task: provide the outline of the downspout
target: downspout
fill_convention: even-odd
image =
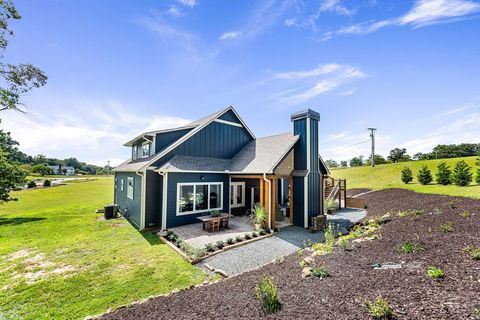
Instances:
[[[166,211],[167,205],[167,198],[168,192],[167,194],[168,186],[168,172],[166,171],[156,171],[157,173],[163,177],[162,184],[162,215],[161,230],[163,231],[167,229],[166,227],[167,221],[167,209]]]
[[[139,176],[142,177],[141,194],[141,209],[140,230],[143,230],[145,227],[145,219],[146,193],[145,194],[146,188],[146,170],[141,173],[139,173],[139,171],[134,172]]]
[[[271,228],[271,192],[271,182],[270,180],[266,178],[266,173],[263,173],[263,179],[268,185],[268,227]]]

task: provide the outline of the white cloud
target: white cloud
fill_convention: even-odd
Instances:
[[[182,5],[187,7],[192,8],[198,5],[198,1],[196,0],[177,0],[178,2],[178,3],[182,4]]]
[[[182,13],[180,9],[176,6],[171,6],[167,11],[167,13],[173,17],[178,17],[182,15]]]
[[[335,36],[350,34],[368,34],[379,30],[388,26],[410,26],[417,28],[429,25],[454,21],[466,18],[476,13],[480,12],[480,4],[469,0],[417,0],[411,10],[402,16],[395,18],[378,21],[369,21],[341,28],[339,30],[324,33],[323,40],[327,40]]]
[[[332,91],[356,79],[362,78],[366,76],[364,72],[361,69],[347,65],[333,64],[322,64],[313,69],[309,70],[280,73],[273,75],[275,79],[294,81],[301,81],[305,83],[302,89],[294,90],[286,90],[281,93],[277,93],[275,96],[276,99],[284,103],[297,104],[304,102],[324,93]],[[315,82],[312,87],[312,78]]]
[[[226,32],[222,33],[222,35],[218,38],[221,40],[232,40],[240,36],[241,36],[242,32],[238,31],[229,31],[231,32]]]
[[[141,132],[181,126],[189,122],[185,119],[163,115],[140,116],[141,112],[132,109],[116,101],[97,102],[85,101],[74,103],[70,101],[62,105],[69,105],[72,110],[82,110],[81,114],[74,112],[75,116],[70,115],[64,111],[58,112],[53,108],[47,113],[39,115],[23,114],[16,112],[2,112],[2,119],[1,128],[12,133],[13,138],[20,143],[20,150],[29,154],[44,154],[48,156],[60,158],[75,157],[82,161],[95,164],[106,164],[106,160],[111,160],[113,165],[117,165],[127,157],[130,152],[123,144]]]
[[[349,89],[351,90],[344,91],[339,94],[343,96],[348,96],[353,95],[356,91],[356,89]]]
[[[341,2],[340,0],[324,0],[321,4],[319,10],[321,12],[333,12],[342,15],[352,15],[356,13],[356,10],[346,8]]]

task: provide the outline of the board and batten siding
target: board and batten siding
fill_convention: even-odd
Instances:
[[[160,133],[156,134],[155,143],[155,153],[157,153],[163,150],[182,137],[190,131],[192,130],[190,129],[185,129],[183,130],[179,130],[168,132]]]
[[[125,217],[129,220],[138,228],[140,228],[141,214],[141,184],[142,178],[133,172],[115,172],[115,178],[114,183],[116,184],[115,191],[115,202],[119,207],[119,209],[123,212]],[[133,200],[127,197],[127,189],[128,177],[132,177],[134,180]],[[121,191],[121,178],[124,182],[124,187],[123,191]]]
[[[161,212],[162,204],[163,196],[162,198],[163,190],[162,186],[163,184],[163,177],[156,172],[150,170],[145,171],[147,175],[146,184],[146,193],[145,220],[145,228],[153,227],[161,225]]]
[[[188,214],[177,216],[177,183],[200,183],[223,182],[222,202],[223,208],[222,212],[228,212],[229,208],[228,190],[229,186],[229,181],[228,176],[224,174],[192,173],[169,173],[168,176],[167,216],[167,228],[169,228],[192,223],[199,222],[196,217],[208,214],[207,212],[192,214]]]
[[[237,117],[233,111],[229,110],[229,111],[223,114],[219,117],[219,119],[236,123],[241,123],[239,119]]]

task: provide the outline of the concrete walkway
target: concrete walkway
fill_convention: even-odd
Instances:
[[[290,226],[280,230],[277,234],[271,237],[229,250],[206,259],[199,264],[199,266],[208,269],[221,270],[229,276],[235,275],[258,268],[271,262],[295,252],[303,248],[304,243],[324,242],[324,232],[310,233],[304,228],[294,226]],[[344,209],[327,217],[329,222],[336,224],[339,232],[345,233],[347,228],[363,219],[366,215],[365,210],[349,209]]]

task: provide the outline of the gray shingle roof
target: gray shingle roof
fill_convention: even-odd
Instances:
[[[255,139],[246,146],[231,160],[225,159],[210,158],[183,156],[175,156],[159,168],[159,170],[178,171],[212,171],[223,172],[228,170],[231,173],[246,173],[253,174],[272,173],[275,168],[291,149],[299,137],[289,133]]]
[[[112,171],[116,172],[120,172],[124,171],[131,172],[138,171],[151,160],[147,159],[143,161],[136,161],[128,160],[119,165],[112,170]]]

